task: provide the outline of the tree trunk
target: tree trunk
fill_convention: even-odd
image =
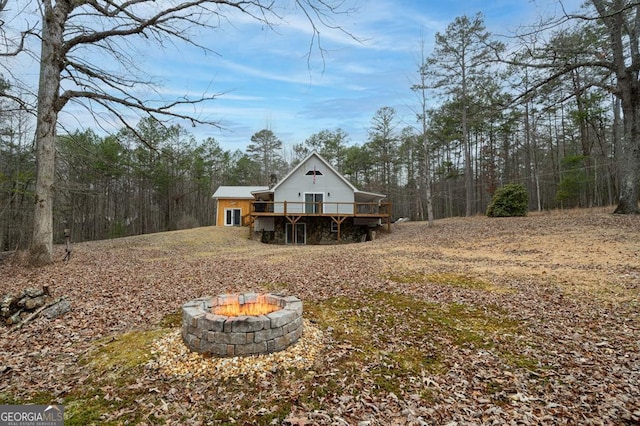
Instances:
[[[468,127],[466,92],[464,92],[465,96],[462,107],[462,136],[463,140],[462,143],[464,151],[464,174],[465,196],[465,216],[468,217],[472,216],[473,212],[473,198],[474,193],[473,178],[473,172],[471,154],[471,145]],[[465,84],[462,91],[466,90]]]
[[[638,203],[640,196],[640,84],[638,77],[638,41],[632,37],[637,33],[640,26],[638,20],[633,22],[632,33],[628,35],[631,40],[630,47],[632,62],[630,66],[625,63],[623,27],[628,30],[631,25],[625,22],[623,13],[618,13],[605,20],[609,30],[612,50],[616,71],[618,94],[621,100],[623,116],[623,138],[621,146],[621,175],[619,204],[613,213],[620,214],[640,214]],[[594,4],[601,15],[605,17],[602,2],[594,0]],[[640,5],[635,5],[635,17],[640,13]],[[621,5],[616,2],[616,7]],[[619,6],[616,10],[622,10]]]
[[[42,29],[42,39],[37,111],[36,136],[36,177],[34,223],[29,259],[30,263],[35,266],[45,265],[53,262],[53,207],[54,185],[56,128],[59,108],[57,104],[59,91],[62,65],[61,56],[63,37],[63,24],[65,20],[66,12],[63,7],[67,2],[58,2],[53,9],[47,2],[43,2],[45,8]]]
[[[591,0],[600,17],[607,28],[612,58],[612,68],[615,73],[617,89],[616,95],[620,100],[622,106],[623,132],[620,148],[620,179],[619,202],[614,214],[640,214],[638,203],[640,195],[640,83],[638,76],[640,49],[637,37],[640,26],[640,4],[628,4],[622,0],[617,0],[611,3],[600,0]],[[629,11],[629,18],[624,14]]]
[[[640,101],[637,97],[638,90],[632,90],[629,86],[627,99],[623,96],[622,102],[623,106],[623,116],[624,134],[621,146],[622,150],[620,166],[621,170],[620,193],[620,197],[617,207],[614,212],[616,214],[640,214],[640,210],[638,207],[638,201],[640,197],[640,105]]]

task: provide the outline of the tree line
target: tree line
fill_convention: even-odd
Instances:
[[[441,33],[436,33],[434,51],[427,55],[423,48],[410,90],[416,95],[413,118],[398,117],[395,108],[382,105],[371,118],[367,140],[353,142],[342,129],[324,129],[287,148],[269,128],[253,134],[245,152],[223,150],[215,139],[198,141],[181,126],[167,125],[155,117],[145,118],[113,135],[99,136],[89,129],[55,137],[55,186],[53,233],[58,242],[69,228],[75,240],[99,239],[213,224],[214,220],[212,194],[219,185],[268,185],[272,173],[281,177],[312,150],[316,150],[359,189],[386,194],[393,205],[393,216],[422,220],[484,213],[496,189],[508,183],[522,183],[529,193],[530,210],[582,207],[617,204],[616,213],[637,213],[640,190],[640,100],[639,63],[640,3],[627,0],[591,0],[581,12],[525,30],[508,44],[487,32],[482,14],[458,17]],[[35,205],[39,203],[36,184],[36,151],[31,120],[14,96],[4,96],[0,118],[0,250],[28,247]],[[2,79],[0,93],[11,94],[11,80]]]

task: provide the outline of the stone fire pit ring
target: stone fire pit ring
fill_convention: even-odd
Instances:
[[[268,293],[243,293],[239,294],[226,294],[210,297],[203,297],[189,301],[182,306],[182,339],[190,350],[204,354],[222,357],[244,356],[282,351],[300,339],[303,329],[302,313],[303,309],[302,302],[297,297]],[[272,305],[273,312],[257,315],[245,315],[231,316],[216,314],[216,310],[232,304],[251,305],[259,301]]]

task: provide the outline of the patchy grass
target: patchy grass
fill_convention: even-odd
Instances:
[[[497,288],[491,284],[477,278],[459,274],[449,273],[435,273],[431,274],[427,274],[426,277],[427,282],[464,288],[488,291],[493,291]]]
[[[152,414],[144,414],[141,404],[149,396],[149,389],[143,388],[134,388],[136,374],[126,378],[122,377],[109,385],[102,381],[92,382],[74,391],[64,399],[65,415],[65,425],[76,425],[80,426],[93,425],[109,425],[138,424],[145,421],[155,424],[163,424],[162,420]],[[143,410],[149,410],[148,406]]]
[[[182,323],[182,307],[180,309],[174,312],[168,314],[163,317],[160,321],[158,326],[165,328],[174,328],[181,327]]]
[[[434,284],[450,286],[468,289],[492,292],[503,293],[511,292],[511,290],[506,288],[497,286],[481,279],[467,275],[447,272],[431,273],[423,273],[411,271],[396,273],[390,273],[384,277],[391,281],[402,284]]]
[[[263,292],[278,293],[286,294],[289,292],[289,288],[290,288],[289,284],[283,283],[263,283],[265,284],[261,284],[261,289]]]
[[[344,297],[337,297],[313,304],[306,304],[306,314],[323,328],[331,331],[334,346],[345,349],[344,356],[332,363],[337,376],[352,377],[356,375],[373,384],[374,392],[401,393],[410,381],[424,374],[437,374],[443,371],[449,345],[473,348],[492,348],[496,345],[493,336],[517,333],[519,325],[517,321],[507,318],[500,310],[480,309],[456,303],[448,304],[430,303],[398,293],[376,292],[356,300]],[[340,384],[327,379],[316,392],[336,393],[341,392]],[[524,359],[505,350],[513,360]],[[434,397],[427,393],[425,397]]]
[[[106,337],[95,342],[95,349],[91,351],[81,360],[94,369],[101,375],[113,375],[118,376],[129,370],[143,365],[151,359],[151,343],[168,332],[166,328],[138,331],[133,331],[117,336]]]
[[[12,405],[31,404],[42,405],[46,405],[50,404],[56,400],[55,396],[49,392],[38,392],[30,394],[28,398],[24,399],[24,398],[17,399],[13,394],[2,392],[4,393],[0,393],[0,404]]]
[[[422,284],[427,282],[427,274],[409,271],[404,272],[398,272],[390,273],[384,276],[384,278],[397,283],[406,284]]]
[[[94,348],[83,357],[80,362],[91,369],[92,373],[87,381],[75,387],[64,399],[66,425],[117,424],[136,424],[145,419],[155,424],[160,420],[151,415],[143,416],[142,411],[137,409],[140,402],[149,395],[149,389],[136,385],[136,379],[142,376],[145,364],[151,359],[151,343],[168,332],[169,328],[158,328],[153,330],[132,331],[120,335],[107,337],[97,340],[94,344]],[[170,314],[162,321],[169,324],[175,321],[176,314]]]

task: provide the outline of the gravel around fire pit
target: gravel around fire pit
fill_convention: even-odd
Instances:
[[[309,369],[314,363],[317,355],[323,346],[323,332],[308,320],[304,320],[304,332],[298,342],[279,352],[249,356],[221,358],[206,356],[189,350],[182,340],[180,328],[154,342],[152,351],[153,357],[146,365],[156,370],[166,377],[196,377],[223,380],[238,377],[248,381],[263,379],[269,374],[277,370],[298,369]]]

